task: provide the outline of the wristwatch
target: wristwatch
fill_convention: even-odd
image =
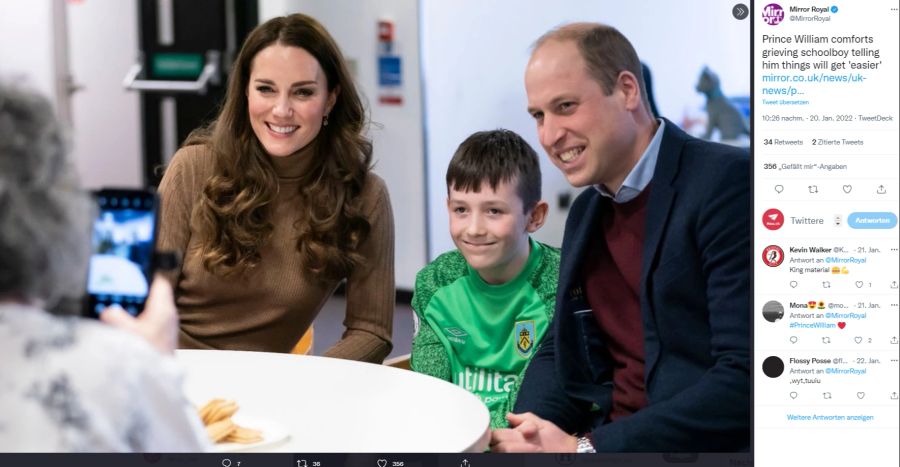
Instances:
[[[577,436],[577,442],[576,453],[596,453],[596,450],[593,445],[590,438],[587,436]]]

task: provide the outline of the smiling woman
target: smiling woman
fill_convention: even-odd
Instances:
[[[289,352],[307,329],[341,280],[347,280],[347,332],[325,355],[380,363],[390,350],[394,292],[392,212],[384,182],[370,171],[372,143],[363,136],[367,116],[341,53],[331,36],[316,20],[301,13],[269,20],[250,33],[235,62],[220,115],[209,126],[194,131],[176,154],[160,185],[162,208],[160,247],[183,252],[184,262],[177,280],[176,299],[181,319],[180,347]]]
[[[318,134],[335,102],[338,90],[329,90],[326,79],[318,62],[311,54],[302,48],[278,44],[274,44],[262,50],[253,61],[249,90],[247,96],[251,125],[254,132],[267,153],[275,157],[288,156],[307,146]]]

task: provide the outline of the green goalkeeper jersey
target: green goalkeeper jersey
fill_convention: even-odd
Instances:
[[[505,416],[514,403],[519,384],[527,365],[548,328],[554,309],[559,270],[560,253],[558,249],[530,240],[531,251],[523,270],[513,279],[501,285],[487,284],[467,263],[459,251],[448,252],[440,256],[418,273],[412,303],[416,319],[416,333],[413,340],[411,366],[413,370],[450,381],[477,395],[486,404],[491,416],[491,428],[507,427]]]

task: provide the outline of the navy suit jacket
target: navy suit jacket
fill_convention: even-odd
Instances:
[[[556,309],[551,329],[529,366],[515,405],[515,412],[531,411],[572,434],[591,431],[597,451],[699,452],[732,452],[749,450],[751,422],[750,334],[751,278],[751,175],[747,151],[692,138],[667,120],[650,190],[641,263],[640,305],[644,335],[644,381],[648,405],[633,414],[610,423],[613,365],[600,330],[583,292],[583,262],[592,236],[599,235],[599,220],[610,213],[609,200],[591,187],[579,195],[569,212],[564,235]]]

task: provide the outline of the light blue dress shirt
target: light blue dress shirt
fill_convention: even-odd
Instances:
[[[594,185],[594,188],[598,190],[602,195],[612,199],[616,203],[625,203],[634,199],[644,190],[653,178],[665,125],[665,121],[658,118],[659,126],[650,143],[647,147],[639,160],[629,173],[615,194],[608,191],[602,184]]]

